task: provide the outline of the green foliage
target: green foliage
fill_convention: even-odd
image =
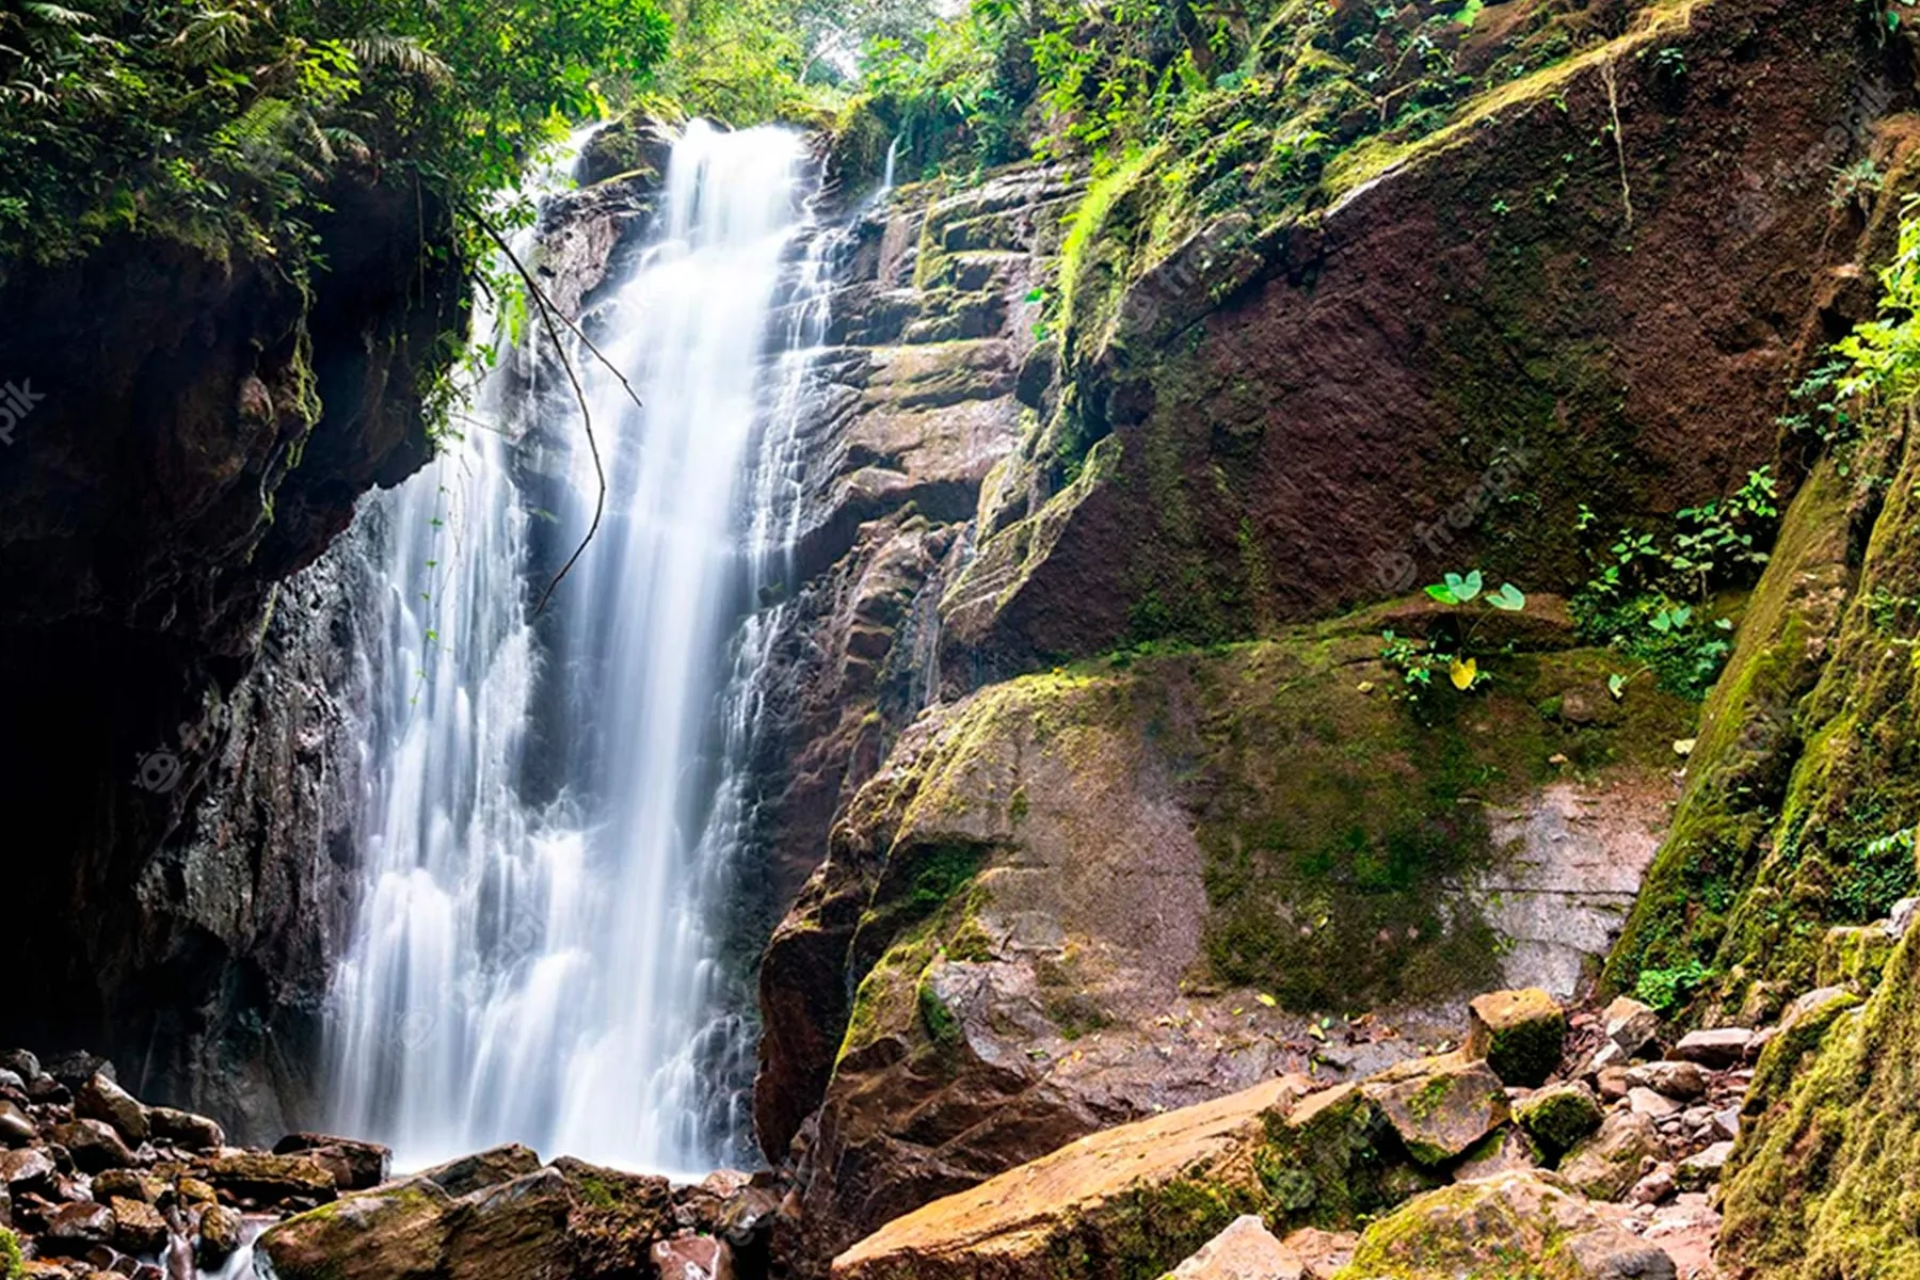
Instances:
[[[1909,399],[1920,389],[1920,275],[1920,219],[1914,212],[1920,196],[1909,195],[1902,204],[1903,216],[1895,259],[1878,274],[1882,289],[1879,318],[1863,323],[1833,347],[1836,353],[1850,365],[1847,372],[1835,390],[1842,399],[1864,398],[1883,403],[1895,403]]]
[[[0,1228],[0,1276],[7,1280],[23,1280],[27,1273],[23,1254],[18,1239],[12,1231]]]
[[[1640,972],[1635,989],[1635,997],[1665,1015],[1681,1008],[1693,992],[1711,981],[1714,975],[1711,969],[1697,960],[1689,960],[1680,966],[1664,969],[1645,969]]]
[[[328,179],[342,168],[424,183],[456,207],[469,208],[490,192],[518,185],[527,158],[564,131],[566,120],[591,117],[604,109],[604,89],[639,83],[667,52],[669,19],[648,0],[454,0],[429,6],[386,0],[213,0],[209,3],[74,0],[70,6],[27,4],[0,12],[0,41],[12,57],[0,93],[0,248],[48,262],[83,254],[115,232],[159,233],[281,258],[291,273],[305,266],[306,222],[322,209]]]
[[[1654,674],[1662,688],[1699,700],[1706,697],[1731,651],[1732,619],[1714,615],[1709,604],[1715,589],[1744,586],[1756,579],[1766,564],[1780,514],[1777,487],[1769,466],[1751,472],[1739,490],[1726,498],[1675,512],[1669,528],[1656,532],[1628,527],[1589,552],[1596,571],[1573,600],[1574,613],[1586,638],[1610,644]],[[1592,536],[1598,519],[1583,507],[1575,531]],[[1618,698],[1630,677],[1622,676],[1613,691]]]
[[[1438,618],[1426,640],[1401,637],[1391,630],[1383,632],[1382,661],[1402,674],[1402,696],[1415,700],[1435,686],[1435,675],[1444,671],[1455,688],[1465,693],[1491,679],[1469,652],[1478,626],[1463,627],[1456,617]],[[1499,612],[1518,612],[1524,609],[1527,597],[1511,583],[1505,583],[1496,591],[1483,593],[1484,575],[1477,568],[1465,574],[1447,572],[1442,582],[1425,587],[1426,595],[1445,605],[1464,606],[1478,599],[1488,608]]]

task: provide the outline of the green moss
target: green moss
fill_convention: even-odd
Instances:
[[[4,1275],[4,1280],[24,1280],[26,1273],[25,1261],[19,1241],[12,1231],[0,1227],[0,1275]]]
[[[921,1024],[935,1045],[942,1048],[955,1046],[961,1041],[961,1030],[958,1019],[942,1000],[927,976],[924,972],[917,983],[917,1003]]]
[[[1523,1129],[1542,1146],[1551,1158],[1570,1150],[1600,1126],[1602,1116],[1596,1100],[1581,1088],[1563,1087],[1543,1091],[1516,1108],[1515,1117]]]

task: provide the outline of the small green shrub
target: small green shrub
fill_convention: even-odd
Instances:
[[[1635,990],[1635,997],[1663,1014],[1669,1014],[1679,1009],[1694,992],[1713,979],[1714,972],[1696,959],[1672,968],[1643,970],[1639,975]]]

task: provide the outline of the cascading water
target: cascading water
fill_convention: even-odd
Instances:
[[[752,607],[764,585],[786,579],[783,558],[799,519],[792,441],[824,322],[825,251],[806,214],[813,169],[797,136],[772,128],[725,134],[696,122],[674,146],[662,211],[651,244],[604,313],[588,318],[601,351],[637,393],[585,351],[575,353],[607,481],[604,523],[543,619],[531,620],[533,522],[553,518],[566,544],[589,525],[599,481],[570,390],[548,385],[482,399],[479,428],[370,514],[374,539],[386,549],[382,642],[368,658],[375,696],[367,749],[369,844],[353,943],[337,977],[333,1022],[338,1125],[392,1142],[403,1167],[509,1140],[627,1168],[696,1173],[743,1153],[750,1036],[739,999],[728,1000],[714,919],[751,812],[748,770],[760,672],[778,616]],[[510,437],[531,433],[575,442],[550,513],[515,483]],[[533,786],[533,771],[562,785]]]

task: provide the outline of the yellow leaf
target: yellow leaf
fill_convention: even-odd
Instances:
[[[1256,998],[1260,1004],[1266,1007],[1274,1007],[1277,1003],[1276,999],[1270,995],[1265,993],[1257,993]]]
[[[1455,688],[1462,691],[1470,689],[1477,678],[1478,672],[1476,659],[1468,658],[1464,660],[1454,660],[1450,669],[1451,680]]]
[[[1325,1031],[1317,1025],[1309,1025],[1307,1029],[1309,1035],[1314,1039],[1318,1041],[1325,1042],[1328,1038]]]

